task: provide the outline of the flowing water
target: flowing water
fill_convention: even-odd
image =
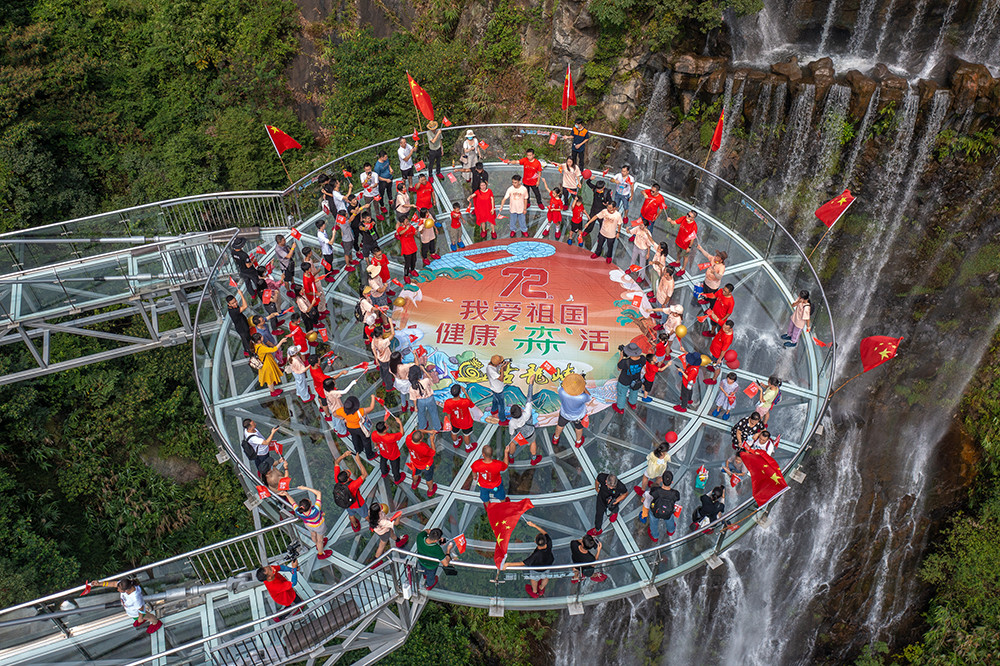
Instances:
[[[990,42],[990,36],[994,33],[1000,11],[1000,0],[983,0],[976,17],[973,29],[966,47],[966,55],[978,61],[982,61],[990,55],[987,50]],[[991,54],[995,57],[996,53]]]
[[[912,54],[916,38],[923,24],[924,15],[928,4],[928,0],[918,0],[913,17],[908,28],[901,39],[899,55],[897,57],[897,62],[907,64],[912,58]]]
[[[958,4],[958,0],[950,0],[943,17],[942,23],[930,52],[920,73],[920,78],[927,78],[940,60],[942,56],[942,49],[947,32],[953,21]]]
[[[818,51],[822,53],[826,51],[831,29],[835,20],[840,3],[840,0],[829,0],[829,3],[821,35]]]
[[[787,123],[787,128],[783,141],[786,148],[783,154],[782,162],[786,165],[780,181],[780,191],[782,195],[779,204],[779,212],[783,214],[790,208],[795,190],[802,179],[810,149],[813,144],[811,137],[813,133],[812,117],[815,105],[815,85],[805,84],[794,99]]]
[[[867,140],[867,136],[877,111],[881,88],[876,88],[870,100],[861,124],[856,133],[852,143],[852,148],[846,165],[843,171],[843,178],[842,189],[846,189],[852,186],[852,180],[859,156]]]
[[[858,11],[857,22],[851,35],[848,46],[848,50],[851,55],[858,57],[865,55],[865,44],[868,38],[877,10],[877,0],[862,0],[861,4]]]

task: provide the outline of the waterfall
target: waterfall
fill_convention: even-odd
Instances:
[[[902,216],[903,212],[910,203],[917,187],[922,172],[940,131],[951,102],[951,93],[947,90],[938,90],[933,97],[931,110],[927,118],[921,141],[918,145],[915,158],[912,162],[905,189],[896,209],[898,215]]]
[[[766,83],[761,86],[754,109],[754,113],[750,126],[749,138],[746,149],[754,151],[763,158],[759,160],[740,160],[738,176],[738,182],[745,184],[751,183],[762,175],[765,151],[770,139],[769,120],[771,113],[774,86],[770,83]]]
[[[745,79],[741,80],[738,87],[735,91],[736,83],[730,76],[726,81],[723,103],[724,121],[719,150],[712,153],[708,166],[708,170],[717,175],[723,161],[724,151],[734,125],[738,124],[739,118],[742,113],[744,99]]]
[[[786,43],[784,28],[784,18],[787,8],[776,9],[774,0],[766,0],[763,5],[763,9],[755,14],[749,15],[730,21],[733,25],[732,34],[734,35],[733,58],[735,62],[760,62],[766,59],[767,54],[780,50]]]
[[[841,189],[845,189],[851,186],[851,181],[858,159],[863,148],[867,141],[867,134],[875,116],[881,89],[877,86],[870,100],[860,127],[855,136],[851,152],[846,166],[843,171],[844,175],[843,182]]]
[[[900,44],[900,49],[897,58],[897,62],[901,65],[905,66],[910,62],[914,45],[914,41],[919,28],[922,25],[928,0],[918,0],[913,18],[907,30],[902,37]]]
[[[671,88],[669,73],[665,71],[656,74],[653,80],[653,89],[645,112],[639,126],[639,131],[635,139],[639,143],[655,146],[661,145],[666,122],[667,104]],[[655,160],[655,153],[641,149],[637,146],[633,146],[631,152],[631,160],[634,173],[643,174],[642,178],[652,180],[656,178],[654,165],[650,164],[651,160]]]
[[[886,8],[884,17],[882,21],[876,41],[874,53],[874,60],[878,61],[882,59],[882,48],[890,26],[893,13],[897,0],[890,0]]]
[[[978,12],[972,33],[967,45],[966,54],[978,61],[982,61],[989,55],[988,48],[989,38],[995,28],[1000,8],[1000,0],[983,0]]]
[[[821,56],[826,50],[830,32],[840,5],[840,0],[829,0],[829,3],[822,31],[821,37],[818,49],[818,52]]]
[[[941,57],[941,52],[946,33],[952,22],[958,4],[958,0],[950,0],[943,17],[942,24],[939,30],[934,43],[919,76],[926,79],[929,76]]]
[[[862,55],[864,50],[864,45],[867,40],[871,26],[877,10],[877,0],[862,0],[861,4],[858,10],[857,21],[848,46],[848,50],[850,55],[858,57]]]
[[[821,134],[819,153],[814,165],[813,178],[820,182],[813,182],[812,190],[821,192],[825,191],[829,185],[827,181],[836,166],[836,159],[841,153],[841,134],[847,114],[847,108],[850,101],[851,91],[849,87],[844,85],[834,85],[829,90],[820,124]]]
[[[812,119],[815,103],[815,85],[805,84],[796,97],[791,109],[784,140],[788,148],[782,161],[787,165],[780,181],[780,190],[782,194],[779,211],[786,212],[791,202],[794,188],[801,182],[811,144],[810,137],[812,133]]]

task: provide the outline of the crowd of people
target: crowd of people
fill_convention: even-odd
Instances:
[[[576,120],[569,158],[544,164],[531,149],[509,163],[520,167],[496,198],[475,131],[468,130],[462,143],[461,166],[448,174],[464,177],[471,192],[464,201],[453,201],[447,221],[438,220],[433,211],[443,207],[434,180],[441,179],[442,132],[433,121],[424,134],[428,145],[427,166],[416,160],[420,136],[400,137],[395,168],[384,150],[363,164],[357,187],[350,173],[319,176],[323,218],[316,223],[317,248],[303,246],[298,231],[275,238],[273,271],[266,268],[239,238],[231,250],[240,280],[227,300],[229,318],[261,386],[277,398],[286,373],[293,377],[296,396],[302,404],[314,403],[344,447],[334,466],[333,503],[347,513],[353,533],[367,528],[377,538],[376,561],[391,544],[405,548],[410,536],[401,533],[400,516],[378,498],[361,494],[366,477],[377,465],[382,478],[397,486],[408,480],[414,494],[424,485],[427,499],[437,494],[436,459],[449,440],[457,455],[477,456],[469,468],[483,503],[508,500],[503,476],[522,450],[532,468],[543,461],[531,382],[524,404],[506,404],[504,375],[512,361],[495,354],[484,369],[491,404],[484,411],[506,432],[507,444],[499,447],[475,441],[474,403],[465,387],[456,382],[441,406],[434,395],[442,378],[423,350],[394,349],[396,294],[418,276],[418,249],[423,266],[440,257],[437,237],[448,223],[447,246],[453,251],[464,247],[465,225],[472,223],[470,239],[495,239],[505,209],[509,237],[529,236],[532,205],[537,205],[539,236],[591,249],[591,258],[610,263],[619,244],[629,256],[628,272],[647,294],[652,313],[637,322],[649,343],[646,351],[635,341],[619,348],[617,395],[611,409],[620,416],[655,398],[654,383],[672,367],[680,378],[673,410],[684,412],[693,405],[701,378],[705,400],[715,391],[711,417],[729,421],[740,388],[738,374],[722,370],[733,365],[735,286],[726,280],[727,251],[702,247],[696,210],[666,221],[677,229],[673,238],[656,240],[656,223],[669,208],[656,182],[642,189],[626,164],[605,181],[584,167],[589,136],[582,120]],[[355,311],[370,359],[360,370],[377,370],[384,398],[373,395],[365,401],[350,393],[358,379],[343,387],[337,383],[348,371],[330,372],[331,353],[320,354],[320,344],[328,339],[329,308],[322,286],[343,271],[356,275],[360,291]],[[771,410],[780,400],[780,377],[756,385],[757,407],[731,427],[733,454],[718,471],[720,483],[704,486],[690,515],[690,530],[704,529],[724,515],[727,489],[737,488],[747,473],[738,454],[747,447],[773,451],[778,439],[767,430]],[[251,418],[243,420],[243,451],[265,486],[304,522],[320,559],[330,558],[323,495],[314,488],[296,486],[305,496],[292,498],[287,464],[275,442],[276,427],[265,437]],[[668,442],[654,442],[641,482],[633,488],[643,504],[639,516],[652,544],[675,533],[681,496],[673,484]],[[605,516],[613,524],[630,493],[616,473],[607,470],[596,477],[594,526],[569,544],[567,563],[574,563],[572,582],[605,580],[593,565],[601,556]],[[553,446],[557,448],[565,432],[577,448],[585,444],[589,394],[584,376],[572,373],[562,377]],[[429,526],[413,538],[428,590],[436,586],[439,566],[451,576],[458,553],[439,527]],[[527,568],[526,594],[536,598],[546,594],[546,571],[556,560],[550,535],[530,519],[526,524],[536,530],[535,550],[522,561],[507,566]],[[687,310],[692,332],[707,339],[707,355],[686,340],[685,305],[675,299],[675,282],[690,272],[697,256],[703,258]],[[783,345],[794,348],[803,329],[809,331],[812,308],[807,291],[798,294]],[[273,566],[257,574],[266,585],[276,581],[284,602],[294,598]],[[403,267],[402,281],[392,278],[389,267],[391,252]],[[543,173],[554,168],[560,183],[551,188]],[[413,412],[410,430],[400,417]],[[249,312],[259,301],[260,315]]]

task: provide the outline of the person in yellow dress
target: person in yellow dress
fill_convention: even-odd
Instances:
[[[251,339],[254,346],[254,352],[262,364],[258,372],[258,380],[261,387],[267,386],[270,390],[270,396],[275,397],[283,392],[277,385],[283,380],[283,373],[273,355],[280,347],[286,343],[291,336],[287,335],[280,339],[275,347],[269,346],[264,343],[261,334],[255,333]]]

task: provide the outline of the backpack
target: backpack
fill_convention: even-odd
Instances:
[[[356,500],[352,495],[347,484],[338,482],[334,486],[333,492],[334,502],[338,507],[346,509]]]
[[[772,408],[778,404],[781,400],[781,392],[780,388],[779,388],[774,400],[773,400],[772,404]]]
[[[364,316],[360,304],[360,300],[356,305],[354,309],[354,318],[359,322],[363,322]]]
[[[661,501],[659,497],[658,497],[653,500],[651,511],[654,518],[666,520],[670,518],[673,515],[675,504],[668,500]]]
[[[241,441],[241,446],[243,451],[246,456],[251,462],[255,461],[257,456],[256,449],[249,441],[246,437]]]

